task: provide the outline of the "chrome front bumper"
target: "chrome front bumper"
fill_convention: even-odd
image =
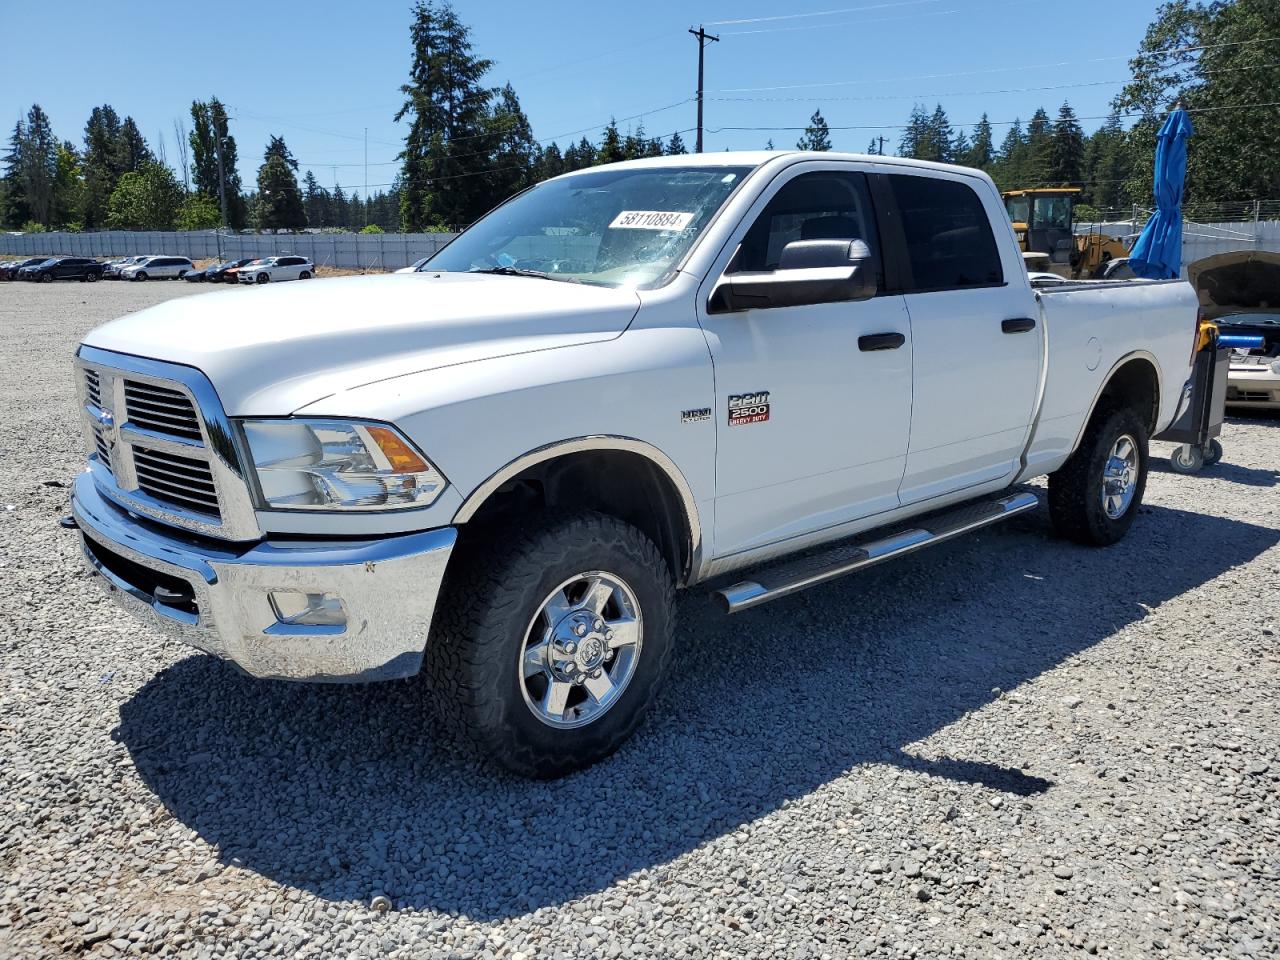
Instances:
[[[102,496],[86,472],[76,480],[72,505],[87,565],[109,595],[134,616],[195,648],[233,662],[254,677],[331,682],[362,682],[407,677],[418,673],[444,573],[457,535],[454,527],[361,541],[269,541],[248,545],[223,543],[174,531],[135,517]],[[337,595],[346,614],[346,625],[302,625],[281,621],[269,598],[273,592]]]

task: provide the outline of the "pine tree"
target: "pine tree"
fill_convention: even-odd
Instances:
[[[30,217],[38,223],[49,225],[52,211],[54,184],[57,172],[57,155],[58,143],[54,135],[48,116],[38,104],[33,104],[27,114],[24,137],[20,147],[20,166],[23,190],[30,210]]]
[[[867,155],[878,155],[879,151],[878,141],[876,137],[872,137],[866,150]]]
[[[109,210],[109,200],[121,173],[118,167],[115,146],[119,138],[120,120],[115,110],[108,104],[93,108],[85,127],[83,165],[85,188],[83,211],[83,222],[85,229],[97,229],[105,226]]]
[[[22,168],[22,158],[26,135],[25,125],[20,118],[16,123],[10,138],[8,151],[0,162],[4,163],[4,206],[0,211],[0,216],[5,226],[16,229],[31,220],[30,206],[27,200]]]
[[[687,154],[687,149],[679,131],[675,131],[664,148],[665,155],[683,155]]]
[[[1026,156],[1028,147],[1020,120],[1015,119],[1004,139],[993,164],[992,176],[1003,190],[1026,186]]]
[[[1046,111],[1042,107],[1034,113],[1027,127],[1026,169],[1023,174],[1031,179],[1029,185],[1046,183],[1052,167],[1052,124]]]
[[[219,181],[217,155],[217,143],[219,136],[223,143],[223,155],[229,226],[235,229],[242,229],[247,219],[247,210],[243,195],[243,188],[238,169],[238,153],[234,136],[230,134],[226,109],[216,96],[206,101],[193,101],[191,108],[192,126],[189,136],[192,158],[192,176],[193,190],[218,202],[219,196]]]
[[[930,137],[930,156],[923,158],[939,162],[951,162],[953,155],[953,132],[948,116],[939,103],[930,117],[928,126]]]
[[[341,186],[336,181],[331,197],[330,206],[332,222],[332,226],[341,229],[351,229],[352,222],[349,202]]]
[[[916,159],[932,159],[932,132],[929,115],[922,104],[914,104],[909,120],[899,144],[898,154],[902,157]]]
[[[557,144],[552,142],[541,152],[537,164],[537,180],[540,181],[553,178],[565,172],[566,166],[565,158]]]
[[[258,198],[256,213],[257,224],[260,229],[279,230],[298,230],[306,226],[306,216],[295,173],[298,166],[281,137],[271,136],[264,154],[264,161],[257,172]]]
[[[126,116],[120,127],[116,142],[116,162],[120,173],[136,172],[153,163],[156,159],[132,117]]]
[[[308,170],[305,175],[303,183],[303,196],[304,208],[308,225],[314,228],[324,228],[333,226],[330,211],[330,198],[327,190],[321,186],[312,171]]]
[[[490,201],[484,180],[492,159],[483,142],[488,136],[486,123],[493,92],[481,86],[480,82],[491,66],[491,61],[473,55],[469,29],[460,21],[449,3],[418,0],[415,4],[410,32],[413,49],[410,82],[400,87],[407,100],[393,118],[398,122],[408,117],[410,124],[402,157],[401,223],[404,230],[414,232],[431,227],[450,227],[468,225],[487,209]]]
[[[1078,183],[1083,177],[1083,170],[1085,147],[1083,132],[1074,112],[1068,103],[1063,102],[1054,125],[1049,153],[1050,163],[1047,178],[1052,185],[1064,185]]]
[[[56,150],[56,167],[51,204],[50,225],[63,229],[83,229],[85,186],[79,153],[70,141],[64,141]]]
[[[984,170],[989,170],[995,158],[994,152],[993,129],[985,111],[975,129],[973,137],[968,150],[962,158],[958,158],[964,165]]]
[[[508,82],[498,94],[493,109],[486,122],[492,137],[491,148],[493,152],[492,171],[489,178],[489,195],[493,201],[502,200],[524,189],[532,183],[533,172],[539,149],[530,125],[513,87]]]
[[[615,120],[611,119],[602,136],[601,142],[596,151],[595,163],[600,164],[614,163],[626,159],[623,142]]]
[[[802,136],[797,143],[797,149],[801,150],[826,152],[831,150],[831,144],[828,125],[819,110],[815,110]]]

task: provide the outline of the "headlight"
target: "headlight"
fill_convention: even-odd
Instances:
[[[290,420],[242,421],[257,477],[264,508],[278,509],[337,510],[362,511],[427,506],[436,500],[448,483],[438,470],[398,431],[388,425],[331,420]]]

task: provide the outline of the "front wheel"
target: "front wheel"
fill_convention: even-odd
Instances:
[[[100,279],[100,274],[94,273],[88,273],[85,277],[86,281],[91,283],[96,282]]]
[[[1089,425],[1080,446],[1063,467],[1049,477],[1049,506],[1051,521],[1059,535],[1083,544],[1100,546],[1112,544],[1124,537],[1132,523],[1142,499],[1148,472],[1148,433],[1143,421],[1131,408],[1118,408],[1096,413]]]
[[[269,276],[265,273],[259,273],[256,277],[256,282],[259,284],[266,284],[269,280]]]
[[[48,283],[53,281],[53,276],[49,273],[45,273],[40,276],[39,281],[43,283]]]
[[[1207,461],[1202,449],[1192,444],[1185,444],[1177,446],[1170,457],[1170,467],[1177,473],[1185,475],[1195,474],[1204,467]]]
[[[144,282],[148,280],[148,276],[146,272],[140,271],[134,275],[134,280],[138,282]]]
[[[671,571],[655,546],[641,531],[609,515],[585,513],[547,515],[519,531],[460,545],[437,612],[427,653],[427,673],[445,721],[507,768],[526,777],[553,778],[589,766],[615,751],[634,731],[656,695],[670,663],[673,648],[674,586]]]

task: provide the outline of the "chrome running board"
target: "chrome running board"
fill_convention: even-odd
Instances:
[[[993,500],[982,500],[914,519],[912,527],[875,541],[846,543],[763,569],[756,579],[742,581],[716,591],[711,595],[726,613],[736,613],[857,571],[894,557],[901,556],[1034,509],[1040,501],[1034,493],[1021,492]]]

